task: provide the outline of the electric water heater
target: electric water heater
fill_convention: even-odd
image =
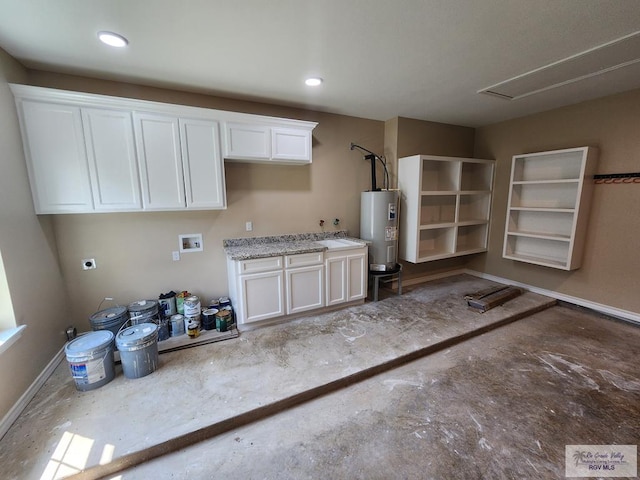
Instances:
[[[377,190],[361,192],[361,207],[360,238],[369,241],[369,271],[387,271],[395,269],[397,264],[398,220],[398,208],[399,192],[395,190]]]

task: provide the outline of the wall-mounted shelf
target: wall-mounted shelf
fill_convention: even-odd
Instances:
[[[401,192],[401,226],[399,251],[401,259],[414,263],[418,263],[486,251],[494,169],[494,161],[464,158],[422,155],[415,155],[399,159],[398,181]]]
[[[592,178],[597,159],[597,150],[591,147],[577,148],[513,156],[503,253],[503,258],[571,271],[580,267],[588,217],[592,182],[588,181]]]

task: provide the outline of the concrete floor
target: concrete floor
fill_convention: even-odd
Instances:
[[[480,315],[465,307],[462,294],[488,287],[493,283],[465,275],[408,288],[402,297],[390,296],[381,301],[241,334],[240,338],[161,355],[160,368],[150,376],[133,380],[124,378],[118,365],[116,380],[92,392],[76,392],[64,361],[0,442],[1,478],[42,479],[60,478],[100,463],[117,464],[120,459],[173,438],[277,402],[425,348],[434,348],[428,355],[268,417],[124,471],[108,478],[147,479],[265,478],[270,479],[326,478],[525,479],[564,478],[565,444],[637,444],[640,437],[640,378],[636,364],[640,354],[640,328],[580,310],[554,305],[545,297],[529,293]],[[492,325],[542,308],[540,312],[492,330]],[[482,328],[487,332],[456,344],[446,342]]]

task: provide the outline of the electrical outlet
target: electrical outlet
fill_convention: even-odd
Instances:
[[[97,265],[95,259],[83,259],[82,262],[82,266],[83,270],[97,269]]]
[[[178,251],[173,251],[172,253],[172,257],[173,261],[179,261],[180,259],[180,252]]]
[[[246,231],[252,231],[253,229],[253,225],[251,221],[247,221],[245,225],[246,229]]]

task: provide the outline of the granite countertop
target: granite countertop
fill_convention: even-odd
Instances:
[[[320,240],[341,238],[361,243],[364,246],[368,243],[363,240],[347,236],[347,231],[335,231],[337,232],[319,233],[291,234],[287,235],[260,237],[252,237],[229,239],[224,239],[223,244],[224,250],[227,256],[232,260],[245,260],[285,255],[324,251],[328,248],[316,242]]]

